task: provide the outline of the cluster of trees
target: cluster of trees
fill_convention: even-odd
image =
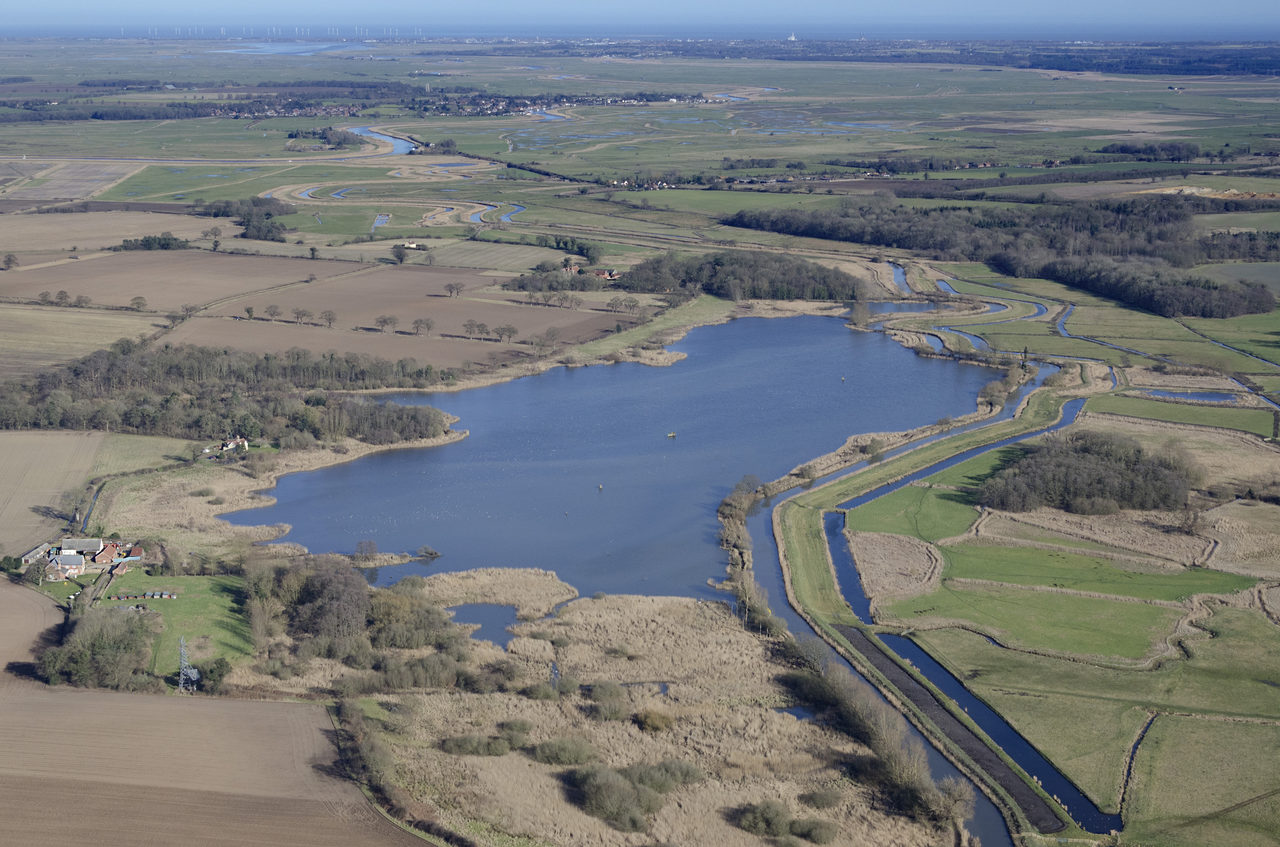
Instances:
[[[158,235],[147,235],[140,238],[126,239],[118,246],[110,249],[121,251],[144,250],[173,250],[186,249],[191,245],[188,241],[175,236],[170,232],[166,231]]]
[[[71,629],[60,645],[48,648],[39,657],[39,673],[50,684],[66,683],[82,687],[96,687],[120,690],[153,690],[159,682],[146,671],[150,658],[155,625],[154,616],[127,609],[92,608],[74,618],[69,625]]]
[[[91,305],[92,301],[87,295],[78,295],[74,298],[65,290],[60,290],[55,293],[44,291],[39,292],[36,299],[43,305],[54,305],[66,307],[75,307],[82,308]]]
[[[1142,161],[1160,161],[1183,162],[1191,161],[1202,155],[1199,145],[1187,142],[1170,142],[1146,143],[1145,144],[1113,143],[1099,148],[1098,153],[1107,154],[1119,154]]]
[[[1280,238],[1239,242],[1196,235],[1191,207],[1175,198],[1130,199],[1015,208],[963,207],[912,208],[879,200],[862,203],[848,202],[831,211],[777,210],[743,210],[724,220],[730,225],[904,249],[947,260],[983,261],[1012,276],[1049,278],[1167,316],[1188,315],[1219,318],[1274,309],[1274,297],[1263,286],[1223,284],[1170,271],[1169,266],[1185,267],[1234,251],[1262,258],[1280,258]]]
[[[754,299],[857,300],[863,282],[848,273],[789,256],[756,252],[726,252],[682,259],[673,252],[647,260],[622,274],[614,284],[625,291],[669,294],[681,299],[704,293],[735,300]]]
[[[351,147],[357,148],[361,146],[364,140],[357,134],[330,126],[325,128],[295,129],[289,132],[287,136],[290,140],[301,140],[314,139],[330,149],[339,150]]]
[[[97,429],[207,440],[232,434],[272,440],[283,446],[306,446],[314,440],[348,437],[379,444],[440,435],[445,429],[444,417],[436,409],[373,403],[352,398],[328,399],[320,391],[390,387],[427,387],[438,382],[439,373],[408,358],[395,362],[357,354],[315,356],[304,350],[261,355],[195,346],[141,345],[123,339],[72,364],[0,386],[0,429],[56,428]]]
[[[1080,514],[1109,514],[1121,509],[1178,509],[1184,506],[1196,473],[1185,459],[1173,452],[1150,452],[1128,437],[1083,430],[1064,437],[1049,437],[1040,445],[1022,447],[1018,458],[985,481],[979,490],[978,499],[983,506],[1011,511],[1026,511],[1045,506]]]
[[[590,264],[597,264],[602,256],[602,249],[598,244],[580,239],[572,236],[557,235],[553,236],[539,235],[535,241],[536,245],[541,247],[560,250],[565,252],[582,256]]]
[[[238,237],[255,240],[282,241],[289,228],[276,218],[292,213],[293,209],[289,204],[274,198],[254,197],[237,201],[227,200],[216,201],[198,205],[195,213],[212,217],[233,217],[236,223],[245,229]]]

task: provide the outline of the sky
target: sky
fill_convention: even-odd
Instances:
[[[398,27],[400,35],[514,35],[570,36],[591,34],[697,37],[747,36],[779,39],[794,32],[798,38],[1031,38],[1062,41],[1095,39],[1156,40],[1280,39],[1280,17],[1275,0],[1078,0],[1066,4],[1003,0],[915,0],[896,6],[852,0],[645,0],[477,0],[448,4],[409,0],[384,0],[368,4],[319,0],[227,0],[203,6],[153,0],[104,3],[98,0],[42,0],[36,3],[8,4],[0,35],[75,26],[140,35],[139,28],[154,26],[170,36],[176,26],[186,33],[239,35],[248,26],[259,36],[269,24],[288,36],[299,26],[316,38],[335,26],[342,35],[354,34],[356,25],[366,28],[370,37],[391,34],[389,27]]]

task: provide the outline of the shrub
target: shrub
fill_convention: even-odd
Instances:
[[[521,695],[534,700],[556,700],[560,693],[547,682],[541,682],[526,687],[520,690]]]
[[[815,844],[829,844],[835,839],[838,833],[838,828],[833,822],[814,818],[792,820],[789,828],[791,834],[805,839]]]
[[[647,816],[661,808],[662,798],[658,793],[646,787],[634,784],[618,771],[601,767],[582,770],[572,775],[570,780],[579,789],[581,806],[585,812],[604,821],[616,829],[623,831],[645,831],[648,826]]]
[[[604,721],[619,721],[627,719],[630,714],[626,702],[619,700],[606,700],[593,704],[589,713],[593,719]]]
[[[812,808],[819,809],[829,809],[841,803],[841,793],[834,789],[822,789],[817,791],[807,792],[799,795],[800,802]]]
[[[618,683],[610,681],[598,681],[591,684],[588,689],[587,694],[588,698],[598,703],[601,702],[621,699],[624,695],[625,691]]]
[[[705,778],[703,772],[694,765],[680,760],[665,760],[657,764],[634,764],[622,769],[620,773],[635,785],[643,786],[661,794],[666,794],[678,787],[698,782]]]
[[[633,715],[633,721],[643,731],[650,733],[662,732],[670,729],[674,722],[672,716],[667,713],[653,709],[645,709]]]
[[[574,737],[564,737],[537,744],[530,753],[535,760],[545,764],[562,765],[578,765],[587,763],[596,757],[596,752],[593,746],[586,740]]]
[[[781,837],[788,834],[792,816],[785,804],[776,800],[768,800],[758,804],[748,805],[739,812],[737,823],[740,829],[757,835],[769,837]]]
[[[441,748],[444,752],[456,755],[471,755],[502,756],[509,752],[511,748],[509,740],[503,737],[486,737],[474,735],[466,735],[444,739],[441,743]]]
[[[580,688],[580,683],[575,677],[561,675],[556,681],[555,686],[557,691],[562,695],[577,693]]]

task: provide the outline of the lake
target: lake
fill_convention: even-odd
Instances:
[[[282,538],[317,551],[353,552],[358,542],[372,539],[381,551],[414,551],[427,544],[442,557],[379,570],[375,582],[386,585],[408,574],[489,566],[536,567],[554,570],[585,595],[597,591],[719,597],[705,582],[723,577],[725,557],[717,544],[716,505],[744,474],[774,479],[810,457],[836,449],[852,433],[908,429],[974,410],[977,391],[995,376],[988,369],[919,357],[880,334],[850,332],[839,318],[810,316],[784,319],[743,319],[695,330],[672,348],[688,356],[671,367],[657,368],[631,363],[553,371],[493,386],[454,393],[396,396],[396,403],[428,403],[457,416],[470,437],[442,448],[390,451],[322,470],[283,477],[274,493],[277,505],[227,515],[233,524],[289,524],[293,529]]]

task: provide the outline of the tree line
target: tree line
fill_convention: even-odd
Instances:
[[[857,299],[864,282],[846,272],[790,256],[759,252],[724,252],[707,255],[683,258],[672,252],[646,260],[622,274],[613,284],[624,291],[667,294],[687,298],[703,293],[735,300],[748,299],[795,299],[840,301]]]
[[[194,213],[211,217],[227,217],[236,218],[235,223],[243,228],[243,232],[237,237],[249,239],[281,242],[285,240],[284,234],[290,229],[277,217],[290,214],[294,211],[291,205],[277,199],[256,196],[241,200],[221,200],[197,205]]]
[[[437,384],[442,376],[431,367],[406,358],[395,362],[353,353],[316,356],[305,350],[260,355],[215,348],[161,344],[140,345],[124,338],[107,350],[98,351],[69,365],[0,386],[0,429],[92,429],[208,440],[234,434],[291,447],[347,437],[376,444],[439,436],[446,429],[443,415],[434,408],[377,403],[351,398],[330,398],[321,392],[391,387],[422,388]]]
[[[1011,276],[1048,278],[1166,316],[1226,317],[1275,309],[1274,295],[1260,285],[1222,283],[1173,271],[1204,262],[1211,258],[1280,259],[1280,236],[1238,240],[1196,235],[1191,208],[1176,198],[1144,198],[1005,208],[962,206],[913,208],[880,200],[861,203],[846,201],[836,210],[743,210],[725,219],[725,224],[796,235],[862,243],[908,250],[946,261],[982,261]]]

